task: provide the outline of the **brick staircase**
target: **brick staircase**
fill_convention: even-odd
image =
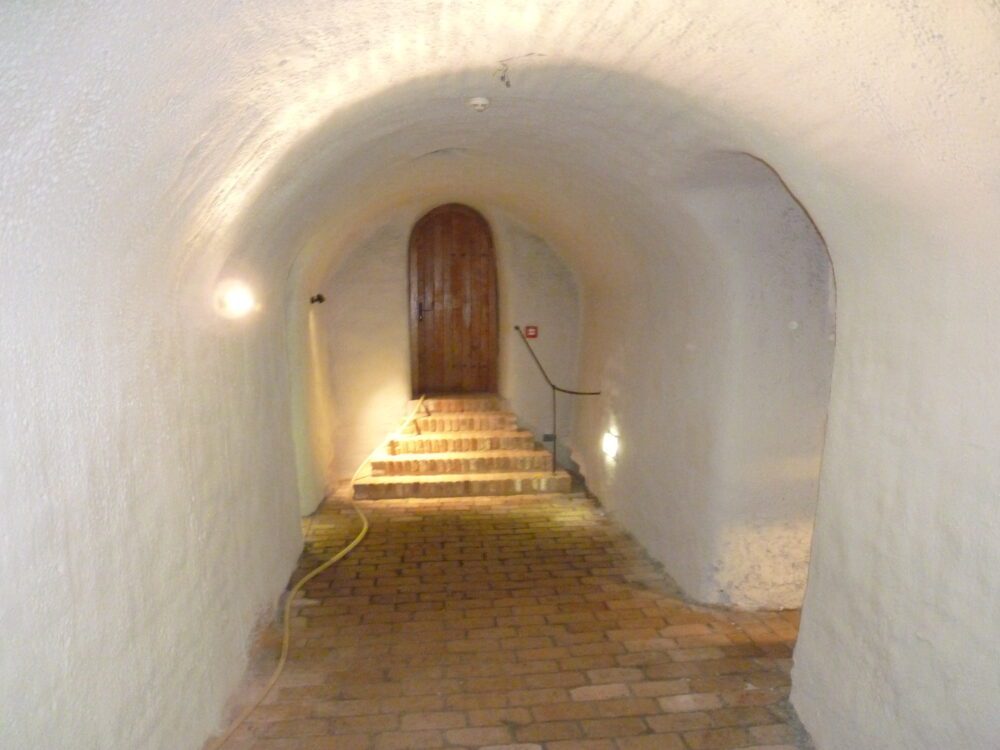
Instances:
[[[571,476],[562,469],[552,473],[550,453],[537,444],[531,432],[519,429],[515,415],[501,409],[499,397],[494,395],[463,395],[427,398],[419,414],[403,431],[392,436],[384,450],[371,458],[369,475],[354,482],[354,498],[373,499],[516,495],[570,492]]]

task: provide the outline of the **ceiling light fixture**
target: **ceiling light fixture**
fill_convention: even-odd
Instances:
[[[469,99],[467,102],[468,106],[477,112],[483,112],[489,107],[491,103],[489,99],[485,97],[478,96]]]

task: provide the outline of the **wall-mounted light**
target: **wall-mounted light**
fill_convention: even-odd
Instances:
[[[603,452],[608,458],[613,459],[617,456],[619,448],[619,436],[612,432],[609,431],[604,433],[601,443],[601,447]]]
[[[217,311],[221,316],[232,319],[241,318],[256,310],[260,309],[252,289],[244,282],[233,279],[229,279],[220,283],[216,289],[215,300]]]
[[[321,293],[319,293],[310,297],[310,303],[313,304],[321,303],[325,302],[325,296]]]

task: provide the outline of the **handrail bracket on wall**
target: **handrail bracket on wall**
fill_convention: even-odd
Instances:
[[[576,396],[596,396],[601,395],[600,391],[589,392],[567,389],[554,384],[535,353],[530,343],[519,325],[513,327],[518,333],[543,377],[551,390],[552,418],[552,473],[557,472],[557,393],[561,393]]]

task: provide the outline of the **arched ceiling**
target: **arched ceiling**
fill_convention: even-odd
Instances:
[[[210,124],[189,144],[176,187],[188,194],[186,240],[202,259],[250,256],[265,262],[253,249],[258,242],[276,271],[300,257],[301,270],[335,251],[336,242],[395,201],[422,195],[495,202],[516,213],[553,241],[587,279],[605,279],[619,267],[609,254],[644,244],[642,238],[658,237],[657,250],[691,244],[684,216],[684,181],[704,154],[717,150],[747,151],[774,166],[822,227],[839,222],[837,203],[859,200],[915,211],[955,201],[956,181],[965,189],[992,179],[975,156],[983,153],[990,114],[978,53],[995,54],[989,27],[958,23],[945,9],[886,6],[875,10],[797,2],[775,14],[758,4],[689,2],[650,6],[639,3],[448,3],[375,13],[370,3],[354,2],[284,13],[264,5],[239,11],[223,6],[212,27],[227,29],[222,50],[196,47],[209,39],[204,17],[185,45],[214,62],[191,72],[182,97],[212,112]],[[485,113],[471,112],[464,101],[481,94],[493,101]],[[947,117],[959,99],[966,122],[959,127]],[[950,107],[945,112],[933,92],[945,92]]]
[[[247,3],[174,3],[78,15],[69,5],[22,8],[4,29],[18,53],[3,75],[8,90],[34,92],[2,116],[9,142],[30,144],[14,152],[5,179],[14,194],[30,194],[41,203],[67,190],[80,194],[81,226],[90,228],[114,212],[118,227],[135,223],[141,239],[174,248],[162,263],[199,292],[255,242],[268,245],[276,270],[348,231],[344,223],[375,214],[394,196],[416,195],[435,179],[445,192],[506,204],[551,238],[586,276],[603,278],[608,266],[599,259],[609,246],[633,246],[626,232],[672,238],[669,228],[683,222],[683,192],[676,180],[706,150],[746,151],[772,165],[805,204],[838,254],[838,226],[859,203],[923,214],[926,207],[966,210],[997,184],[994,148],[998,39],[995,8],[977,1],[949,5],[720,2],[710,0],[579,2],[305,2],[291,6],[260,1]],[[494,100],[487,113],[473,113],[463,103],[477,94]],[[39,177],[40,164],[61,163],[68,174],[56,183],[53,170]],[[468,149],[457,154],[419,157],[443,149]],[[95,192],[98,173],[114,187]]]
[[[227,616],[248,630],[297,555],[297,520],[273,503],[293,485],[281,304],[336,260],[350,239],[403,202],[457,199],[503,207],[551,243],[590,286],[647,283],[649,266],[674,264],[686,278],[725,275],[694,209],[704,157],[743,151],[770,165],[812,216],[828,244],[838,279],[837,356],[807,621],[797,658],[797,689],[822,746],[868,747],[883,739],[900,747],[960,747],[995,737],[995,636],[981,608],[995,590],[996,394],[1000,215],[1000,29],[996,0],[845,2],[821,0],[337,0],[179,0],[167,3],[7,3],[1,12],[0,115],[0,342],[5,350],[3,454],[18,471],[3,474],[13,510],[3,532],[5,558],[17,562],[2,595],[46,613],[8,630],[38,684],[5,695],[18,718],[55,705],[59,722],[20,720],[14,731],[27,747],[90,744],[189,746],[204,736],[241,668]],[[262,290],[266,313],[243,327],[215,321],[211,290],[222,274],[245,275]],[[181,623],[131,644],[132,654],[111,662],[102,647],[138,621]],[[152,706],[174,699],[171,722],[134,706],[153,674],[162,676]],[[185,677],[214,660],[219,682],[192,687]],[[79,696],[113,683],[119,686],[88,706]],[[463,104],[477,94],[494,100],[481,115]],[[725,285],[704,284],[702,297],[725,302]],[[912,640],[892,639],[885,623],[905,623]],[[281,528],[281,550],[255,546]],[[16,663],[0,684],[19,686]],[[72,599],[75,619],[54,617]],[[220,532],[227,511],[241,522]],[[200,335],[211,320],[222,334]]]

